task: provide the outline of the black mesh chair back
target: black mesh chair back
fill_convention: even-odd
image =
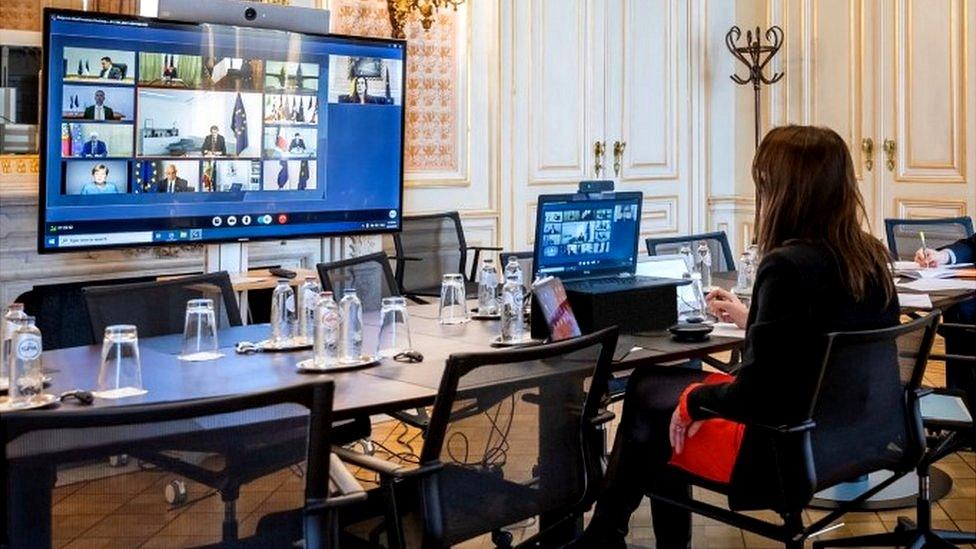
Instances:
[[[435,214],[402,217],[402,231],[394,234],[394,244],[396,255],[396,279],[403,295],[412,295],[439,296],[443,274],[457,273],[464,274],[467,261],[467,247],[459,214],[455,211]]]
[[[951,244],[958,240],[972,235],[974,231],[972,218],[963,216],[952,218],[926,219],[885,219],[885,224],[888,247],[893,259],[898,260],[913,260],[917,250],[921,248],[920,232],[924,233],[927,247],[935,249]]]
[[[798,380],[795,386],[808,388],[804,391],[775,397],[807,404],[799,408],[808,410],[806,417],[774,418],[775,425],[792,426],[771,438],[768,430],[747,426],[741,456],[750,444],[749,456],[762,455],[767,463],[737,462],[732,481],[749,469],[754,480],[757,469],[765,470],[770,482],[761,488],[750,487],[755,506],[740,505],[739,509],[770,507],[779,510],[797,510],[806,505],[816,491],[881,469],[904,473],[914,469],[924,454],[924,439],[918,401],[920,385],[940,314],[936,311],[929,315],[895,327],[867,331],[830,333],[824,341],[819,379]]]
[[[221,272],[148,282],[106,286],[87,287],[82,290],[95,340],[99,342],[106,326],[117,324],[131,324],[136,325],[140,338],[182,333],[184,328],[186,304],[191,299],[208,298],[213,300],[218,328],[242,325],[240,310],[228,273]]]
[[[155,469],[132,472],[123,471],[104,479],[104,466],[95,467],[91,464],[123,453],[136,459],[145,454],[190,451],[221,437],[241,444],[235,447],[249,459],[262,460],[272,453],[293,452],[299,465],[304,459],[304,534],[307,547],[327,547],[333,534],[316,511],[326,505],[330,495],[330,430],[333,396],[333,382],[319,381],[270,391],[185,401],[121,406],[94,406],[83,408],[67,405],[55,410],[4,413],[0,419],[3,448],[3,465],[0,476],[5,488],[14,480],[2,501],[13,502],[1,515],[9,518],[11,547],[39,547],[51,544],[51,523],[36,520],[36,515],[51,511],[30,505],[44,500],[40,492],[52,490],[51,474],[57,471],[85,484],[81,488],[90,502],[97,502],[102,506],[119,503],[112,516],[123,517],[144,512],[148,503],[132,498],[166,478],[166,462],[154,461]],[[186,537],[172,544],[220,542],[219,520],[213,529],[206,528],[207,521],[166,524],[167,512],[154,511],[161,524],[144,524],[152,515],[141,515],[143,523],[124,528],[122,535],[143,537],[125,540],[127,544],[140,545],[166,526],[170,535]],[[54,514],[54,531],[71,526],[58,521],[71,519]],[[211,465],[216,471],[228,456],[211,456]],[[150,494],[164,506],[161,490],[152,489]],[[303,506],[299,495],[295,506]],[[251,439],[260,441],[254,444],[244,442]]]
[[[726,233],[722,231],[672,237],[650,238],[645,239],[648,255],[677,255],[682,246],[688,246],[694,253],[701,241],[705,241],[709,247],[712,259],[712,272],[726,272],[735,271],[736,267],[735,262]]]
[[[387,297],[398,296],[399,293],[389,261],[385,253],[381,252],[329,263],[321,263],[316,266],[325,291],[333,291],[337,302],[341,299],[345,289],[350,288],[356,289],[357,295],[362,302],[364,311],[372,311],[381,309],[381,299]]]
[[[600,475],[601,437],[595,425],[601,399],[605,396],[617,334],[615,327],[575,339],[529,348],[485,353],[455,354],[449,358],[432,414],[421,456],[421,464],[441,463],[444,467],[422,482],[424,547],[446,547],[543,513],[569,514],[591,504]]]

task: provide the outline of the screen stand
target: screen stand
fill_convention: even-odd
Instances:
[[[225,244],[214,244],[205,246],[204,255],[204,272],[209,273],[221,271],[227,271],[234,279],[238,273],[246,273],[248,270],[248,245],[245,243],[229,243]]]

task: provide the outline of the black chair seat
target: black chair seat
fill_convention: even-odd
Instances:
[[[450,524],[451,537],[458,539],[467,539],[495,529],[500,524],[514,524],[529,516],[539,515],[539,491],[523,484],[505,480],[497,473],[450,465],[445,465],[439,476],[438,481],[443,505],[452,510],[452,515],[458,518]]]

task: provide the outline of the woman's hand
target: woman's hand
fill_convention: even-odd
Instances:
[[[746,328],[749,310],[739,299],[735,294],[723,289],[713,289],[706,297],[706,301],[710,312],[724,322],[732,322],[739,328]]]
[[[935,267],[949,263],[949,255],[947,251],[943,250],[935,250],[926,248],[917,250],[914,260],[920,267]]]
[[[676,407],[671,418],[669,433],[670,442],[676,454],[682,454],[686,439],[694,436],[698,431],[701,425],[701,421],[684,422],[681,417],[679,407]]]

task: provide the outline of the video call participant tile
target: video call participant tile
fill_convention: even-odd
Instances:
[[[266,94],[264,101],[264,120],[266,124],[289,125],[316,125],[318,121],[318,113],[319,105],[317,96],[286,94]]]
[[[264,91],[269,92],[297,93],[306,92],[316,92],[319,88],[319,65],[312,63],[289,62],[266,60],[265,64],[264,79]]]
[[[138,94],[139,109],[137,151],[138,156],[241,157],[261,157],[261,133],[262,95],[254,93],[190,90],[139,89]]]
[[[230,192],[261,191],[261,161],[252,160],[203,160],[201,174],[201,189],[205,192]]]
[[[206,89],[229,91],[264,91],[264,61],[259,59],[251,59],[205,56],[203,60],[203,76],[201,86]]]
[[[61,157],[99,158],[132,157],[133,126],[129,124],[110,124],[94,122],[73,122],[62,124],[61,149]]]
[[[178,193],[197,192],[201,190],[200,162],[195,160],[177,160],[165,159],[163,160],[139,160],[134,163],[133,190],[140,193]]]
[[[80,160],[63,161],[64,168],[62,172],[62,194],[87,196],[97,195],[124,194],[128,192],[128,162],[123,160]]]
[[[139,67],[138,84],[142,87],[165,87],[194,89],[200,88],[203,80],[203,62],[200,56],[164,53],[139,52]]]
[[[317,147],[317,131],[316,127],[276,126],[266,126],[264,130],[264,149],[263,153],[265,159],[292,159],[299,158],[312,159],[316,157]]]
[[[331,55],[329,59],[330,67],[328,102],[335,103],[381,105],[402,105],[400,78],[402,74],[401,61],[390,59],[354,57]]]
[[[135,52],[127,51],[71,47],[65,47],[63,51],[63,59],[64,81],[69,82],[87,82],[91,83],[102,82],[107,84],[132,85],[135,81]]]
[[[278,161],[264,161],[262,190],[267,191],[276,191],[313,190],[317,188],[316,161],[312,160],[282,160]]]
[[[112,86],[88,85],[64,85],[62,99],[62,118],[68,120],[76,120],[112,122],[131,122],[134,117],[134,93],[132,88]]]

